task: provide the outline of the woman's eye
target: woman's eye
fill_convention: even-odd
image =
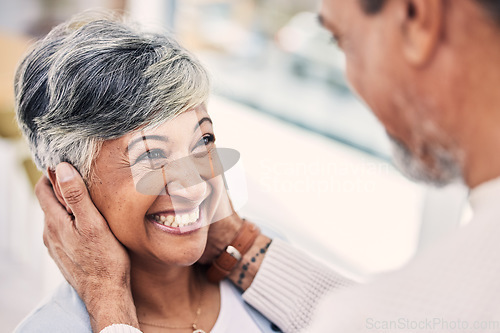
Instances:
[[[212,134],[208,134],[202,138],[203,141],[205,145],[209,145],[211,143],[215,142],[215,136]]]
[[[197,156],[200,154],[206,154],[209,150],[213,148],[214,147],[208,147],[214,144],[216,139],[214,135],[209,133],[205,135],[197,142],[192,151],[192,153],[196,155]]]
[[[137,158],[136,163],[143,161],[151,160],[155,160],[162,159],[166,158],[162,151],[160,150],[151,150],[144,153],[140,156]]]
[[[215,136],[212,134],[205,134],[207,135],[203,136],[201,140],[196,144],[195,148],[203,145],[206,146],[210,145],[210,144],[215,142]]]

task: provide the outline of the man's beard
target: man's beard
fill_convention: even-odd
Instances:
[[[393,162],[403,175],[415,181],[420,181],[440,187],[451,183],[458,180],[463,181],[462,173],[458,157],[450,151],[436,144],[428,145],[426,148],[434,163],[432,166],[428,165],[413,154],[403,142],[390,135],[389,136],[392,145],[393,155]]]

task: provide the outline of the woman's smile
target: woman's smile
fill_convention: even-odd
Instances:
[[[212,124],[204,105],[185,112],[157,127],[128,134],[118,139],[105,142],[95,163],[94,170],[98,181],[91,186],[90,191],[94,202],[107,221],[116,238],[128,249],[132,258],[144,263],[150,261],[161,263],[165,265],[190,265],[198,260],[204,251],[207,239],[208,227],[214,220],[223,196],[224,184],[221,176],[213,177],[212,158],[215,148]]]
[[[209,224],[205,219],[206,214],[203,213],[204,203],[202,203],[203,207],[198,206],[190,210],[172,210],[159,212],[147,215],[145,218],[160,230],[175,235],[183,235],[192,233],[198,230],[202,227]]]
[[[18,69],[16,80],[16,109],[23,132],[28,139],[38,167],[47,171],[59,202],[69,211],[69,207],[61,194],[60,180],[54,170],[61,161],[70,162],[80,172],[93,202],[116,240],[109,236],[105,245],[97,241],[95,228],[81,234],[84,251],[96,249],[102,259],[117,248],[124,257],[122,261],[111,260],[120,266],[124,274],[110,276],[91,261],[86,268],[96,269],[98,278],[114,281],[130,288],[131,294],[138,318],[146,321],[139,326],[143,332],[171,331],[198,326],[209,332],[217,320],[222,298],[219,285],[210,283],[203,275],[204,269],[195,265],[202,256],[206,248],[210,224],[232,214],[232,209],[218,153],[212,121],[205,106],[210,93],[208,74],[201,64],[171,37],[144,31],[119,20],[115,21],[99,13],[96,17],[84,15],[60,25],[35,44]],[[59,313],[45,318],[54,327],[44,331],[56,331],[64,326],[64,331],[84,330],[90,332],[92,323],[83,303],[69,285],[64,288],[72,292],[51,298],[51,304],[64,303],[67,323],[61,324]],[[148,326],[147,322],[166,324],[159,327]],[[33,331],[41,331],[38,324],[33,326]]]

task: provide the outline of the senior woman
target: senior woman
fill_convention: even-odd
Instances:
[[[118,20],[105,17],[95,18],[85,14],[56,27],[27,54],[18,68],[15,84],[18,120],[38,167],[47,175],[60,202],[70,211],[61,195],[55,168],[61,162],[70,162],[82,175],[94,203],[108,223],[112,232],[128,252],[130,259],[130,283],[141,331],[148,332],[257,332],[269,328],[269,324],[243,302],[238,291],[227,282],[210,283],[196,263],[205,249],[209,224],[217,219],[226,201],[224,186],[217,179],[212,158],[215,153],[215,135],[205,105],[209,92],[208,74],[195,58],[168,36],[143,32],[138,28]],[[17,332],[91,332],[91,322],[85,307],[75,290],[65,282],[47,302],[30,314],[17,328]]]

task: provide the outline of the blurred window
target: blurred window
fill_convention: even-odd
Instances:
[[[215,92],[223,96],[284,120],[385,159],[389,156],[389,147],[383,128],[371,113],[349,90],[344,75],[344,55],[333,42],[329,32],[320,26],[317,19],[317,7],[314,2],[301,0],[290,1],[270,0],[262,1],[256,0],[220,1],[198,0],[179,3],[177,17],[177,32],[187,47],[196,52],[209,68],[213,78]]]

